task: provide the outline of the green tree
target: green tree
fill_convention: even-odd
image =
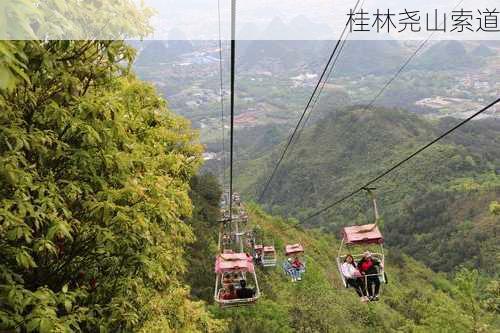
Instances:
[[[200,164],[201,148],[187,121],[171,114],[153,88],[135,79],[128,70],[135,52],[122,41],[30,41],[7,43],[14,54],[23,54],[17,58],[24,73],[12,88],[0,90],[0,258],[0,329],[12,331],[133,331],[154,326],[160,332],[191,330],[218,330],[222,323],[212,320],[200,305],[188,301],[188,291],[181,279],[185,269],[183,246],[194,240],[191,228],[183,222],[191,213],[191,203],[188,195],[189,181]]]

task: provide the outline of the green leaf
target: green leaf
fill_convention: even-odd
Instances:
[[[42,333],[51,333],[54,326],[52,320],[48,318],[42,318],[40,321],[39,332]]]
[[[35,262],[31,256],[24,250],[22,250],[18,252],[16,256],[16,262],[22,267],[26,269],[38,267],[37,266]]]
[[[40,325],[41,320],[40,318],[36,318],[29,321],[28,322],[26,326],[26,329],[29,331],[27,332],[32,332],[38,329]]]
[[[65,300],[64,303],[64,305],[66,312],[70,313],[72,309],[72,305],[71,301],[67,300]]]

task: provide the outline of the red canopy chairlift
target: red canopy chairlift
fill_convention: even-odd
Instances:
[[[254,304],[260,296],[260,292],[252,258],[252,257],[244,253],[234,253],[231,251],[225,251],[225,253],[219,254],[216,259],[215,265],[216,281],[214,295],[214,301],[224,308],[229,307],[241,306]],[[255,288],[255,292],[253,296],[248,298],[243,298],[223,299],[222,294],[224,290],[223,277],[225,273],[236,273],[244,279],[251,275]],[[239,280],[232,282],[237,288],[239,285]]]
[[[275,267],[277,263],[277,256],[276,251],[274,246],[266,246],[259,244],[258,244],[254,246],[254,250],[257,255],[260,259],[259,264],[263,266],[264,267]]]
[[[300,262],[301,262],[302,266],[298,273],[300,278],[306,271],[306,260],[304,256],[304,246],[299,243],[295,243],[297,244],[289,244],[285,246],[285,254],[286,258],[284,262],[283,263],[283,269],[286,275],[292,275],[291,272],[292,267],[290,261],[289,263],[289,258],[299,258]]]
[[[375,223],[362,225],[344,227],[342,230],[342,239],[336,259],[339,273],[344,286],[347,287],[346,279],[342,273],[341,266],[344,261],[347,254],[351,254],[356,262],[363,257],[363,248],[372,245],[378,246],[378,252],[371,252],[372,256],[381,263],[377,276],[379,277],[381,283],[387,283],[387,278],[384,270],[385,264],[385,257],[383,245],[384,239],[377,225],[379,217],[376,199],[371,189],[365,189],[371,197],[374,209]],[[365,279],[369,275],[364,275]],[[359,251],[354,252],[355,248]]]
[[[285,255],[288,257],[295,256],[299,256],[303,254],[304,253],[304,249],[302,245],[298,243],[294,244],[285,246]]]

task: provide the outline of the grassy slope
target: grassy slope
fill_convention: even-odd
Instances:
[[[268,242],[273,240],[283,260],[281,250],[286,242],[301,242],[305,247],[307,255],[307,272],[304,280],[299,283],[291,283],[283,274],[280,268],[263,270],[259,268],[258,274],[263,296],[260,302],[254,307],[224,310],[213,309],[219,317],[230,319],[230,328],[232,332],[335,332],[362,332],[368,329],[377,332],[425,332],[438,330],[442,332],[464,332],[472,330],[473,321],[466,309],[450,296],[454,286],[441,275],[434,273],[415,261],[397,252],[389,251],[387,269],[390,282],[383,290],[383,296],[380,302],[362,305],[353,290],[342,288],[334,262],[339,243],[333,236],[310,230],[303,230],[296,226],[293,221],[272,217],[266,214],[256,205],[247,205],[254,228],[259,227]],[[484,315],[484,321],[492,319]]]

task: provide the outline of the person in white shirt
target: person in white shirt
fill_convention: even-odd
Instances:
[[[368,300],[361,273],[360,273],[352,256],[352,255],[348,254],[345,258],[343,264],[341,265],[341,269],[342,273],[345,278],[347,285],[353,287],[363,302],[369,301]]]

